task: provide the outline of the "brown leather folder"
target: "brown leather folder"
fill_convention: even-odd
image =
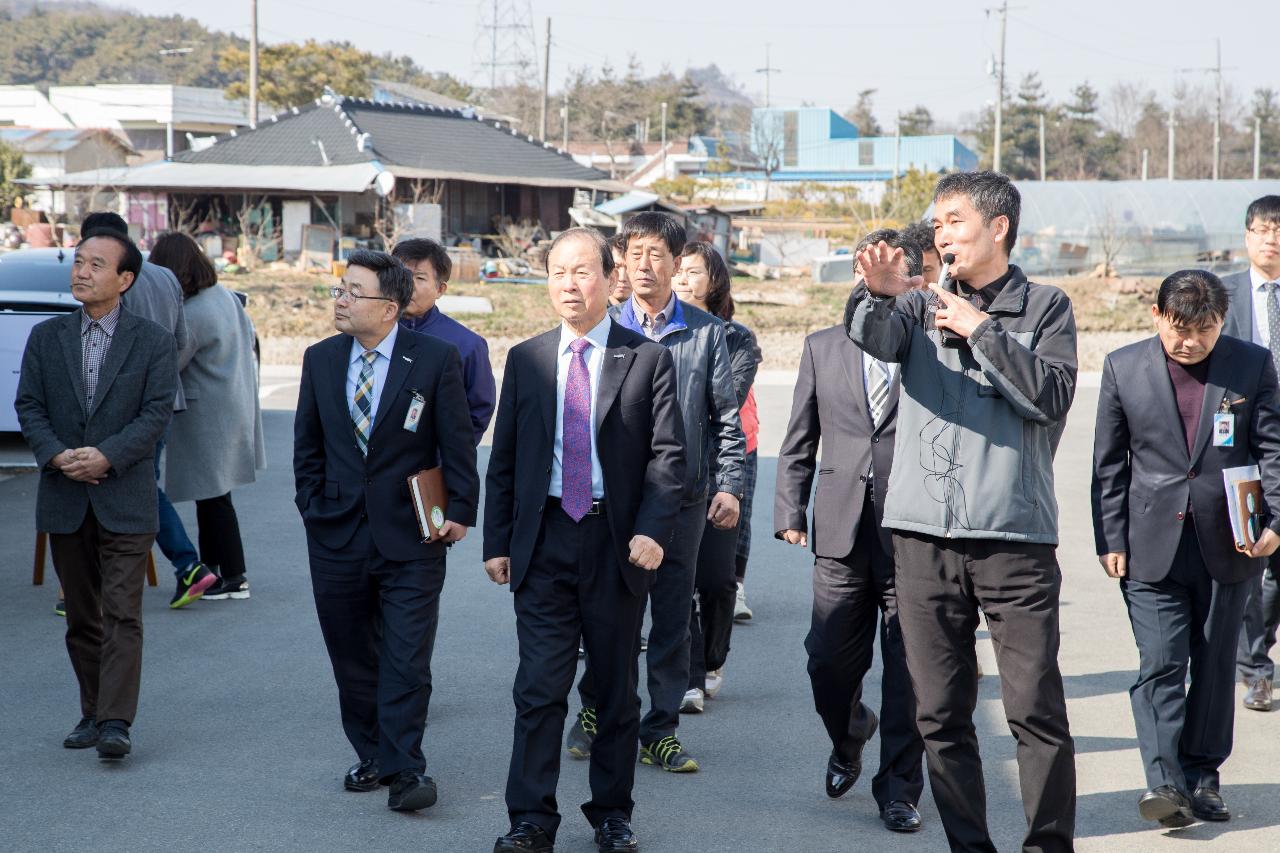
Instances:
[[[434,542],[440,538],[440,528],[444,524],[448,501],[441,467],[428,468],[408,478],[408,486],[423,542]]]

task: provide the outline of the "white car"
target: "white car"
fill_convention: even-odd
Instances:
[[[74,250],[58,248],[26,249],[0,253],[0,432],[16,432],[20,430],[14,406],[23,353],[31,329],[44,320],[76,310],[80,304],[71,296],[70,281]]]

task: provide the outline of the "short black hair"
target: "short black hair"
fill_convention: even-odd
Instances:
[[[625,256],[626,248],[626,235],[620,230],[609,238],[608,242],[611,249],[621,255]]]
[[[910,223],[900,230],[904,238],[910,240],[919,246],[922,254],[930,252],[940,255],[935,242],[934,228],[931,223],[921,221]]]
[[[394,256],[386,252],[367,250],[355,250],[350,253],[347,262],[348,267],[356,266],[368,269],[376,273],[381,295],[393,300],[397,305],[401,314],[406,309],[412,299],[414,286],[411,271]]]
[[[1166,319],[1181,326],[1199,328],[1209,323],[1222,320],[1226,317],[1230,298],[1228,290],[1214,273],[1195,269],[1184,269],[1173,273],[1163,280],[1157,293],[1157,308]]]
[[[901,231],[889,228],[881,228],[868,233],[859,241],[854,250],[855,260],[857,255],[870,246],[883,242],[895,249],[899,248],[903,250],[904,259],[906,263],[908,276],[923,275],[923,254],[917,242],[909,238]]]
[[[709,281],[709,285],[705,300],[708,312],[727,322],[733,319],[735,308],[731,293],[731,278],[728,268],[719,252],[712,244],[702,241],[691,241],[683,248],[682,257],[698,256],[706,266]]]
[[[1260,221],[1275,224],[1280,224],[1280,195],[1267,195],[1254,200],[1247,209],[1245,227],[1250,228],[1256,221]]]
[[[941,178],[935,188],[933,199],[935,209],[940,200],[957,195],[964,195],[983,218],[983,223],[988,224],[998,216],[1006,216],[1009,226],[1004,242],[1006,254],[1011,253],[1016,243],[1020,214],[1020,194],[1010,179],[1003,174],[987,170],[985,171],[961,172],[949,174]]]
[[[545,262],[549,265],[550,256],[561,243],[567,239],[584,239],[595,247],[599,255],[603,273],[607,278],[612,272],[615,266],[610,242],[596,229],[588,227],[575,227],[563,231],[554,238],[545,255]]]
[[[627,250],[631,239],[656,236],[661,238],[674,258],[680,257],[687,240],[685,228],[673,217],[667,214],[655,211],[647,211],[635,215],[625,222],[621,231],[623,252]]]
[[[84,233],[77,245],[77,249],[90,239],[101,238],[112,240],[121,246],[123,250],[121,257],[117,265],[117,273],[130,272],[136,280],[142,268],[143,260],[140,250],[127,234],[111,228],[97,228]]]
[[[397,242],[392,251],[393,256],[407,266],[415,266],[423,260],[429,261],[440,283],[447,283],[452,272],[452,262],[446,249],[436,241],[425,238],[411,238]]]
[[[91,231],[105,229],[114,231],[128,235],[128,226],[124,219],[118,214],[110,211],[99,211],[88,214],[81,223],[81,233],[86,234]]]

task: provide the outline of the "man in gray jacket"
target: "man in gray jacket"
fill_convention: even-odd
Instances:
[[[690,624],[697,556],[707,520],[721,530],[737,527],[745,449],[723,320],[676,299],[670,281],[678,269],[686,238],[684,228],[665,213],[647,212],[636,215],[623,226],[625,267],[633,289],[633,297],[610,311],[615,321],[669,348],[676,368],[677,394],[686,440],[686,472],[680,510],[671,543],[660,543],[667,550],[649,593],[652,622],[646,653],[650,708],[640,725],[641,762],[672,772],[696,772],[699,765],[676,737],[680,707],[690,679]],[[583,707],[568,737],[568,749],[577,757],[587,757],[596,728],[594,690],[589,665],[579,686]]]
[[[990,172],[948,174],[935,189],[933,223],[940,253],[953,256],[949,275],[924,292],[907,292],[920,282],[901,273],[901,251],[879,243],[858,256],[866,281],[856,289],[849,336],[872,357],[901,364],[901,387],[893,467],[886,496],[883,525],[893,530],[900,625],[918,705],[917,722],[926,750],[931,786],[952,850],[994,851],[987,827],[984,780],[972,715],[977,699],[975,640],[979,606],[987,616],[1000,671],[1006,717],[1017,742],[1019,777],[1028,829],[1023,849],[1049,852],[1072,850],[1075,809],[1074,753],[1058,662],[1060,573],[1055,552],[1058,536],[1052,462],[1074,394],[1076,371],[1075,323],[1069,298],[1057,288],[1033,284],[1008,259],[1017,234],[1021,197],[1006,176]]]

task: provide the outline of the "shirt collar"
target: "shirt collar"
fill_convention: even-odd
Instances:
[[[1252,287],[1255,290],[1261,290],[1265,284],[1269,283],[1273,279],[1267,279],[1264,275],[1251,265],[1249,269],[1249,273]]]
[[[653,321],[644,309],[635,299],[634,294],[632,297],[632,304],[633,310],[642,327],[648,327]],[[676,297],[673,290],[668,302],[659,313],[662,316],[664,324],[668,323],[673,319]]]
[[[108,337],[113,336],[117,326],[120,314],[120,305],[117,303],[116,307],[101,319],[96,322]],[[90,327],[95,321],[85,312],[81,308],[82,314],[81,334],[86,334]]]
[[[583,337],[587,338],[593,346],[603,349],[607,348],[607,343],[612,321],[607,311],[604,318]],[[579,337],[566,325],[562,323],[561,328],[558,353],[563,354],[568,350],[569,345]]]
[[[379,344],[373,350],[390,361],[398,332],[399,323],[397,322]],[[358,361],[365,351],[359,340],[353,337],[351,354],[349,358],[349,364]]]

